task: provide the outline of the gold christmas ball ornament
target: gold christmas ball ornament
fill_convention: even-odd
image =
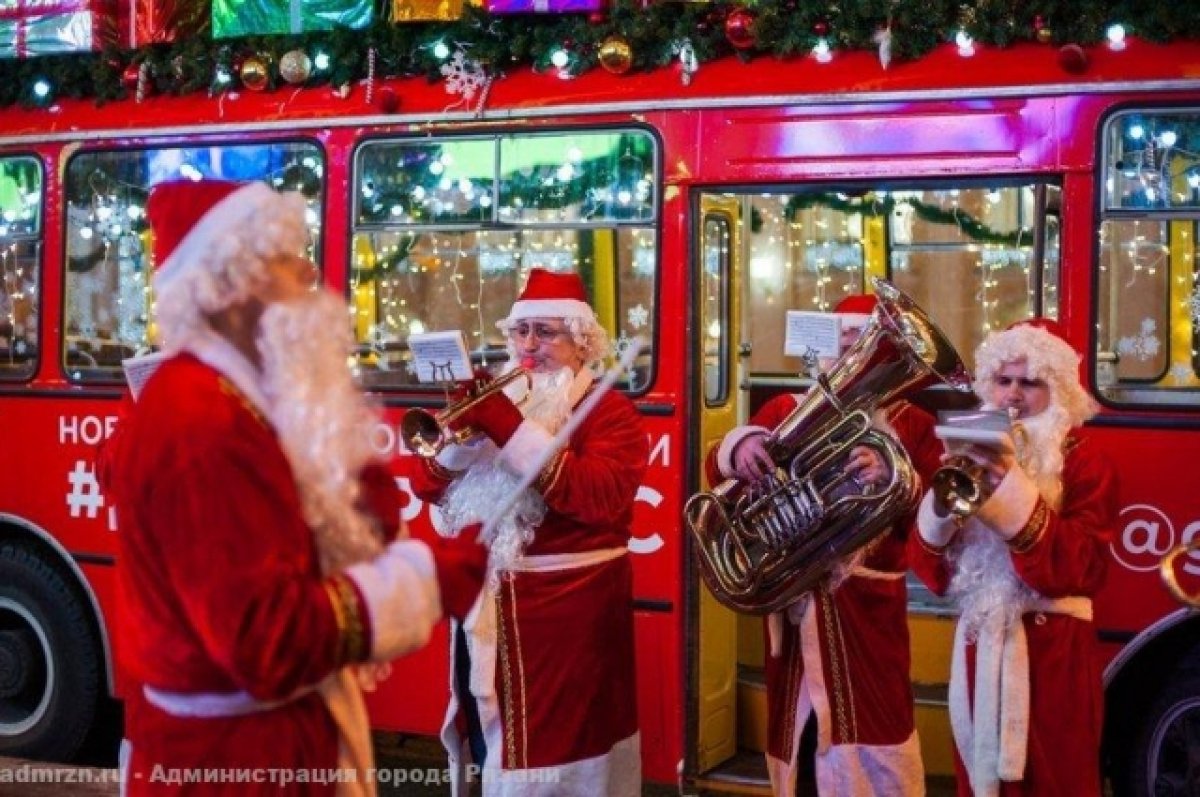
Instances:
[[[243,62],[239,71],[239,76],[243,85],[249,90],[258,92],[266,88],[269,81],[269,70],[266,61],[258,56],[248,56]]]
[[[312,61],[304,50],[296,49],[284,53],[279,62],[279,71],[282,78],[290,84],[302,84],[310,77],[312,70]]]
[[[1036,35],[1038,42],[1043,44],[1050,43],[1053,39],[1053,32],[1050,28],[1042,27],[1037,30]]]
[[[620,36],[611,36],[601,43],[598,50],[598,60],[602,67],[611,73],[620,75],[629,71],[633,64],[633,51],[629,42]]]

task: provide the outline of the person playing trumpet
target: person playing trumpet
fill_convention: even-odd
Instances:
[[[966,519],[952,514],[934,489],[926,494],[918,512],[917,533],[910,536],[910,566],[935,593],[951,595],[961,612],[955,635],[950,683],[950,717],[956,745],[956,770],[959,795],[1100,795],[1099,759],[1103,698],[1091,599],[1104,581],[1108,545],[1116,519],[1116,479],[1113,467],[1079,429],[1098,409],[1079,381],[1079,358],[1052,321],[1037,318],[989,335],[976,351],[975,389],[986,409],[1015,410],[1025,438],[1022,445],[969,443],[961,452],[979,464],[986,500]]]
[[[781,613],[769,615],[766,622],[768,652],[765,662],[768,719],[766,759],[774,795],[794,796],[802,769],[815,769],[816,790],[820,795],[924,795],[923,769],[913,715],[907,609],[905,537],[910,523],[900,522],[840,565],[832,575]],[[732,431],[708,454],[707,469],[710,485],[731,477],[750,485],[761,481],[777,468],[765,446],[769,434],[798,406],[803,394],[785,393],[766,403],[746,425]],[[875,412],[873,425],[904,445],[925,484],[938,465],[943,449],[933,434],[933,418],[903,399]],[[833,310],[841,317],[840,353],[844,354],[857,341],[877,301],[872,294],[845,297]],[[844,470],[860,484],[879,486],[891,477],[883,457],[871,446],[857,446],[850,451]],[[807,726],[815,729],[815,751],[802,763],[802,736]],[[827,372],[833,360],[818,363]]]
[[[507,501],[547,449],[558,449],[484,542],[490,547],[491,586],[454,633],[452,695],[442,732],[457,793],[461,793],[465,762],[482,767],[483,795],[602,795],[635,797],[641,789],[633,641],[632,572],[628,550],[634,501],[649,459],[648,437],[633,403],[619,392],[607,391],[564,442],[555,436],[596,384],[593,369],[609,352],[608,336],[588,304],[580,276],[534,268],[509,314],[496,325],[507,335],[510,360],[504,372],[524,367],[531,377],[482,394],[450,424],[477,433],[464,443],[451,442],[434,458],[420,458],[412,479],[415,494],[423,500],[439,503],[446,535],[473,535]]]

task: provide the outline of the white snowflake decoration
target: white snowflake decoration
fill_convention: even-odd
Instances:
[[[649,315],[649,311],[640,303],[629,309],[627,315],[628,324],[635,329],[640,329],[648,323]]]
[[[1192,295],[1189,299],[1190,310],[1193,326],[1200,326],[1200,282],[1193,289]]]
[[[1138,335],[1122,337],[1118,342],[1117,349],[1121,355],[1135,358],[1142,361],[1148,360],[1157,355],[1161,348],[1161,342],[1156,333],[1157,326],[1155,320],[1148,318],[1144,318],[1141,323],[1141,327]]]
[[[1176,383],[1180,385],[1190,384],[1193,380],[1195,375],[1192,366],[1186,362],[1177,362],[1173,364],[1170,372]]]
[[[440,71],[446,77],[445,89],[447,93],[459,95],[466,101],[470,101],[475,95],[487,82],[487,75],[481,64],[473,59],[468,59],[464,51],[460,49],[455,51],[452,57],[440,67]]]
[[[628,337],[623,330],[614,344],[614,353],[617,360],[623,360],[627,352],[635,343],[636,339]]]

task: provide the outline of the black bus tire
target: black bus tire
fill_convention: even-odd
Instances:
[[[1200,669],[1193,668],[1176,674],[1150,706],[1138,728],[1130,754],[1127,794],[1164,797],[1200,794],[1200,741]]]
[[[96,717],[98,707],[105,694],[102,656],[88,607],[60,572],[32,547],[15,542],[0,543],[0,755],[23,757],[53,761],[68,761],[77,753]]]

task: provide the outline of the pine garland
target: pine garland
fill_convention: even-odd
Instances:
[[[876,50],[878,33],[886,28],[892,35],[892,53],[896,59],[917,59],[963,30],[982,44],[1004,47],[1020,41],[1091,44],[1102,41],[1110,24],[1120,22],[1129,34],[1156,41],[1200,38],[1200,14],[1189,0],[1165,3],[1135,2],[1131,0],[979,0],[971,5],[948,0],[851,0],[816,2],[801,0],[747,0],[744,4],[720,0],[710,3],[649,0],[612,0],[604,11],[589,14],[494,16],[467,4],[462,18],[453,22],[391,24],[383,12],[390,3],[381,3],[376,23],[364,30],[337,30],[295,35],[214,40],[206,35],[182,35],[176,43],[139,49],[0,60],[0,105],[41,106],[63,96],[92,98],[99,103],[134,98],[135,90],[125,78],[129,67],[148,63],[151,93],[219,92],[238,88],[237,67],[248,54],[264,58],[270,69],[269,91],[285,85],[278,72],[279,56],[297,48],[329,55],[330,68],[314,72],[304,85],[344,86],[367,77],[367,50],[377,48],[377,77],[422,76],[439,81],[441,62],[432,45],[439,41],[465,50],[495,77],[517,67],[550,68],[552,54],[561,50],[568,55],[567,71],[577,74],[596,68],[599,43],[616,35],[631,45],[634,71],[658,68],[677,60],[681,42],[688,42],[699,63],[732,54],[746,60],[762,56],[786,57],[807,54],[822,38],[835,50]],[[724,34],[728,15],[744,9],[753,15],[754,46],[736,51]],[[33,89],[38,81],[47,81],[50,92],[38,97]],[[215,81],[219,69],[235,78],[225,85]]]

